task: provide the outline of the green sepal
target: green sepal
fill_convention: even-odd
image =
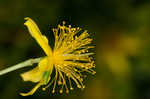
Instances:
[[[43,74],[43,80],[45,85],[49,82],[50,78],[50,71],[45,71]]]

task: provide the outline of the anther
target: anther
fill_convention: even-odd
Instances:
[[[81,88],[81,85],[77,85],[78,88]]]
[[[85,85],[83,85],[83,90],[85,87]]]
[[[43,91],[47,90],[45,89],[47,88],[42,88]]]
[[[55,90],[52,90],[52,93],[55,93]]]
[[[94,71],[93,71],[92,75],[93,73],[93,75],[97,73]]]
[[[62,93],[63,93],[63,92],[62,88],[59,92]]]
[[[69,93],[69,90],[66,90],[66,93]]]
[[[58,28],[60,28],[61,27],[59,23]]]
[[[66,23],[65,21],[62,22],[64,26]]]
[[[63,83],[60,81],[58,81],[58,85],[61,85]]]
[[[85,67],[85,69],[89,69],[89,67]]]
[[[71,28],[71,25],[69,25],[69,28]]]
[[[75,88],[71,87],[70,90],[73,90]]]

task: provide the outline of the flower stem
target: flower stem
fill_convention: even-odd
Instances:
[[[38,63],[42,58],[36,58],[34,59],[30,59],[20,63],[16,65],[12,66],[0,71],[0,75],[3,75],[12,71],[14,71],[21,68],[33,65],[34,63]]]

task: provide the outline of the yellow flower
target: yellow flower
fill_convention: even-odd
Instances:
[[[71,26],[64,26],[66,22],[63,22],[63,25],[58,25],[58,27],[54,29],[53,30],[55,38],[55,43],[53,51],[52,49],[49,45],[48,40],[40,31],[38,27],[35,22],[31,19],[27,17],[26,19],[25,17],[26,22],[24,23],[27,27],[29,31],[32,36],[38,43],[44,51],[46,55],[38,64],[39,65],[32,70],[31,70],[22,74],[21,75],[24,81],[30,81],[38,84],[29,92],[27,93],[21,93],[22,96],[26,96],[31,95],[41,86],[44,85],[44,86],[43,90],[47,90],[45,89],[52,85],[53,86],[52,93],[54,93],[56,85],[58,85],[60,89],[58,92],[63,93],[64,89],[68,94],[69,90],[73,90],[72,82],[73,83],[74,82],[77,86],[79,88],[84,88],[83,81],[83,77],[85,76],[81,73],[85,71],[94,74],[96,73],[91,69],[95,66],[91,56],[94,53],[89,53],[88,50],[89,49],[94,47],[88,45],[91,43],[92,39],[88,38],[89,34],[85,31],[81,31],[81,29],[79,28],[71,28]],[[52,73],[53,71],[54,76],[53,78]],[[69,83],[69,89],[68,86],[67,86]]]

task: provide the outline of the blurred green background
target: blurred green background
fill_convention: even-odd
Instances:
[[[32,68],[24,68],[7,74],[0,77],[0,99],[57,99],[61,98],[62,99],[77,99],[75,98],[82,99],[150,99],[150,0],[0,0],[0,70],[28,59],[38,57],[44,56],[44,52],[30,35],[28,32],[27,28],[23,25],[25,17],[30,17],[37,22],[43,34],[48,36],[52,45],[53,43],[53,35],[51,29],[62,23],[62,21],[66,21],[66,24],[70,24],[74,27],[80,27],[86,30],[88,30],[91,36],[94,39],[93,44],[96,45],[95,53],[96,67],[95,69],[97,73],[93,76],[89,74],[85,82],[86,88],[82,92],[80,89],[76,89],[68,94],[52,94],[50,90],[44,91],[38,90],[33,96],[23,97],[18,94],[21,92],[26,92],[30,90],[35,84],[23,82],[20,76],[21,73],[29,70]]]

